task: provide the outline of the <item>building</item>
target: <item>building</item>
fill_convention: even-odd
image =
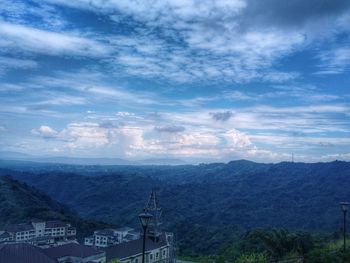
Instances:
[[[150,220],[149,225],[147,228],[147,236],[155,240],[159,238],[162,233],[161,227],[162,225],[162,209],[159,205],[159,204],[157,196],[155,189],[154,191],[153,189],[146,204],[143,210],[143,211],[152,215],[152,219]]]
[[[0,243],[7,242],[11,241],[12,239],[12,235],[11,237],[10,233],[4,231],[0,231]]]
[[[62,263],[86,263],[84,262],[93,263],[106,263],[106,257],[105,252],[90,246],[87,246],[75,243],[70,243],[62,245],[43,249],[42,248],[43,253],[49,257],[55,260],[55,262]]]
[[[123,263],[142,263],[142,253],[143,237],[141,237],[136,240],[131,241],[104,248],[102,248],[106,253],[107,262],[111,262],[117,260]],[[155,240],[149,237],[146,238],[145,259],[145,263],[153,263],[157,262],[162,263],[172,263],[173,261],[171,254],[172,245],[171,240],[173,235],[169,233],[164,233]]]
[[[93,235],[84,239],[84,244],[90,246],[103,247],[107,247],[111,246],[125,242],[128,242],[139,238],[140,236],[139,232],[133,231],[135,230],[129,227],[122,227],[124,228],[112,229],[107,229],[94,231]]]
[[[4,228],[0,233],[0,242],[29,243],[35,245],[52,245],[58,242],[63,242],[77,239],[76,238],[76,229],[70,225],[71,224],[55,220],[55,221],[32,220],[26,223],[16,224],[10,225]]]
[[[174,263],[176,260],[176,252],[175,239],[173,233],[164,232],[161,228],[162,224],[162,210],[159,205],[157,196],[155,191],[153,189],[143,211],[152,214],[152,218],[149,223],[146,234],[145,259],[145,263]],[[107,262],[119,261],[122,263],[141,263],[142,261],[143,235],[134,240],[107,247],[102,249],[106,252]]]
[[[76,244],[78,243],[71,243],[49,248],[39,248],[35,246],[25,243],[13,243],[9,244],[0,244],[0,262],[3,263],[105,263],[106,259],[105,252],[96,249],[92,247]]]

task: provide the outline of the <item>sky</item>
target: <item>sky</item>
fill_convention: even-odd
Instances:
[[[134,160],[156,158],[182,159],[188,162],[246,159],[263,162],[291,161],[310,162],[341,160],[350,160],[350,0],[340,0],[160,0],[48,0],[32,1],[0,0],[0,151],[20,152],[40,156],[97,157],[120,158]]]

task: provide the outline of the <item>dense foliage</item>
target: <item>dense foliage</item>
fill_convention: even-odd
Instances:
[[[346,263],[350,262],[350,248],[344,254],[342,240],[338,239],[338,233],[336,235],[322,234],[311,234],[307,232],[291,232],[283,229],[279,230],[275,229],[260,229],[249,231],[237,237],[233,237],[233,241],[231,245],[224,246],[218,250],[216,254],[207,255],[187,256],[181,257],[181,259],[203,263],[209,263],[213,262],[220,263],[228,262],[239,263],[261,263],[282,262],[295,263],[299,262],[308,263]]]
[[[82,237],[97,228],[109,226],[103,223],[89,220],[84,220],[65,206],[53,200],[49,197],[41,192],[25,184],[19,182],[7,176],[0,176],[0,228],[12,223],[21,223],[33,218],[48,220],[60,220],[72,223],[78,227],[79,236]]]
[[[115,224],[137,226],[137,215],[142,209],[151,189],[157,186],[161,206],[163,207],[164,227],[172,230],[176,229],[181,254],[196,256],[203,254],[209,255],[223,248],[232,242],[237,243],[246,230],[257,228],[283,228],[291,230],[338,231],[342,224],[342,216],[338,203],[350,200],[350,163],[337,161],[328,163],[294,163],[262,164],[241,160],[226,164],[220,163],[212,164],[172,166],[95,166],[38,164],[27,162],[0,162],[0,174],[12,176],[37,188],[56,200],[65,204],[85,218],[93,218]],[[240,255],[250,257],[263,257],[260,253],[268,251],[266,247],[255,254]],[[300,247],[301,251],[306,248]]]

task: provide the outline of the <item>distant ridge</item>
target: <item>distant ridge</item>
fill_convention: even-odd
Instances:
[[[127,160],[120,158],[93,158],[85,157],[87,158],[79,157],[73,157],[55,156],[51,157],[35,156],[23,153],[15,152],[6,152],[2,151],[4,152],[0,152],[0,159],[5,160],[29,161],[33,162],[44,163],[69,164],[76,165],[177,165],[188,164],[184,161],[179,159],[155,158],[136,160]]]

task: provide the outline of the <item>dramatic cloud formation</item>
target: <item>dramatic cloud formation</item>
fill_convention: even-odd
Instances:
[[[6,150],[45,155],[94,156],[133,158],[185,158],[189,161],[227,160],[238,158],[245,158],[263,161],[276,161],[289,160],[292,152],[296,160],[317,161],[340,159],[349,160],[350,146],[349,102],[350,98],[348,73],[350,68],[350,2],[346,0],[333,1],[301,0],[282,1],[278,0],[206,0],[202,1],[152,0],[76,0],[14,1],[0,0],[0,116],[1,146]]]
[[[212,131],[204,131],[199,129],[195,129],[186,133],[184,128],[174,127],[169,126],[157,131],[163,134],[160,136],[152,131],[149,126],[140,127],[125,125],[120,126],[101,124],[89,122],[83,122],[81,123],[70,123],[62,131],[58,132],[52,128],[47,126],[41,126],[37,129],[32,130],[32,134],[45,138],[46,140],[50,139],[55,151],[63,152],[68,149],[71,151],[84,149],[115,146],[115,154],[125,157],[136,156],[141,157],[152,156],[169,156],[176,155],[182,157],[190,157],[194,155],[206,155],[213,158],[218,158],[222,155],[228,156],[232,153],[238,152],[244,155],[249,154],[257,149],[252,143],[247,135],[234,129],[221,133],[216,133]]]

